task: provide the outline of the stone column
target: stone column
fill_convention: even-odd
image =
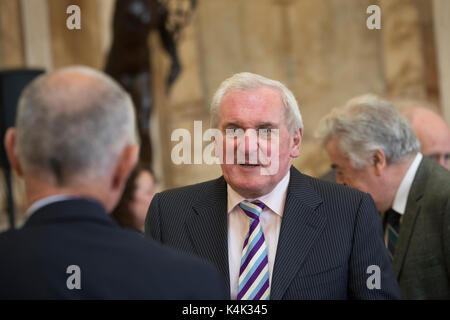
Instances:
[[[8,0],[0,0],[0,39],[3,39],[0,42],[0,69],[22,67],[25,63],[24,50],[22,32],[22,25],[20,7],[20,2]]]
[[[33,1],[21,0],[20,4],[23,28],[26,66],[30,68],[42,68],[48,71],[53,69],[53,64],[51,48],[52,43],[50,31],[48,5],[48,0],[35,0]]]
[[[450,27],[450,1],[446,0],[433,0],[434,26],[437,52],[440,87],[441,109],[445,119],[450,125],[450,37],[449,33]]]

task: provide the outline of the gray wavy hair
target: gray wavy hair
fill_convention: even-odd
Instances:
[[[20,97],[16,120],[18,156],[25,172],[36,173],[43,172],[52,174],[59,185],[66,185],[69,178],[82,175],[86,178],[93,179],[106,176],[115,164],[120,153],[126,145],[136,143],[135,134],[135,116],[132,102],[128,94],[110,77],[102,73],[86,67],[75,66],[61,69],[53,73],[42,75],[29,84]]]
[[[420,144],[408,122],[397,110],[392,102],[383,99],[373,94],[368,94],[351,99],[343,108],[336,108],[327,116],[320,121],[316,134],[325,146],[331,138],[336,137],[339,139],[339,147],[341,151],[348,155],[353,166],[360,169],[365,167],[370,161],[375,151],[379,149],[384,151],[388,164],[396,163],[402,160],[405,156],[417,153],[420,149]]]
[[[303,128],[303,124],[302,117],[299,110],[298,104],[292,92],[284,85],[278,81],[269,79],[259,75],[247,72],[243,72],[235,74],[231,77],[223,81],[215,93],[213,97],[210,109],[211,123],[211,128],[217,128],[219,121],[219,109],[223,96],[228,92],[234,90],[240,91],[258,89],[265,86],[271,87],[279,91],[280,93],[285,110],[285,115],[286,125],[290,132],[291,133],[299,129]]]

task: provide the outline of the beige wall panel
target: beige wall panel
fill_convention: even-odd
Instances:
[[[183,107],[184,103],[192,104],[192,102],[201,103],[193,107],[203,112],[203,101],[204,95],[199,66],[199,55],[197,46],[196,31],[191,23],[182,31],[182,35],[179,41],[178,50],[182,70],[178,78],[171,89],[169,97],[169,101],[171,105],[180,105],[184,109],[189,107],[187,106]],[[162,81],[165,81],[170,65],[170,60],[165,51],[164,50],[166,72]]]
[[[294,69],[293,90],[298,99],[305,123],[305,138],[310,139],[319,120],[334,107],[340,106],[353,96],[368,92],[383,93],[384,87],[379,46],[380,30],[367,30],[366,23],[367,18],[366,9],[373,1],[333,0],[320,0],[316,1],[300,0],[293,2],[292,15],[292,40],[295,59]]]
[[[274,0],[249,0],[245,1],[233,0],[228,1],[214,0],[204,0],[199,2],[197,31],[199,38],[199,45],[206,98],[209,104],[214,92],[222,81],[236,72],[249,71],[258,73],[281,80],[285,78],[285,70],[279,67],[283,53],[290,54],[285,51],[282,18],[282,7]]]
[[[90,66],[96,68],[102,68],[104,60],[102,48],[100,9],[101,0],[49,0],[50,21],[52,37],[52,48],[53,60],[55,68],[61,67],[74,64],[80,64]],[[67,7],[71,5],[79,5],[81,12],[81,30],[75,29],[69,30],[66,25],[66,20],[70,15],[66,13]]]
[[[0,0],[0,69],[23,67],[25,64],[22,30],[22,23],[20,7],[20,2],[16,0]]]
[[[106,59],[106,55],[110,48],[112,40],[112,29],[114,9],[116,0],[98,0],[98,5],[97,3],[99,14],[99,24],[101,40],[101,49],[104,59]]]
[[[32,0],[34,1],[20,0],[22,16],[24,45],[25,49],[26,66],[32,68],[42,68],[48,71],[53,69],[52,46],[52,40],[49,19],[48,0]]]
[[[402,97],[420,99],[426,99],[426,80],[422,38],[421,37],[420,22],[418,8],[413,0],[380,0],[382,12],[382,38],[384,57],[384,66],[385,78],[387,89],[387,94],[392,98]]]
[[[381,32],[377,30],[369,30],[366,26],[366,9],[374,1],[332,0],[299,0],[290,2],[290,8],[286,19],[289,23],[291,32],[291,40],[294,60],[288,83],[296,96],[299,103],[305,126],[303,143],[300,157],[293,162],[297,168],[318,177],[329,169],[329,160],[323,149],[314,139],[314,132],[320,119],[329,112],[332,108],[341,106],[351,97],[369,92],[383,94],[385,89],[383,76],[380,43]]]
[[[200,61],[202,70],[203,82],[207,101],[210,101],[214,91],[223,79],[232,74],[246,69],[244,64],[243,53],[243,49],[241,45],[239,15],[242,3],[239,6],[239,1],[233,0],[228,1],[212,0],[200,0],[197,8],[198,24],[197,29],[199,40]]]
[[[433,8],[433,1],[427,0],[414,0],[414,4],[415,4],[419,13],[419,26],[421,31],[420,36],[421,36],[422,46],[421,45],[424,67],[424,80],[426,88],[426,96],[427,100],[439,107],[440,99],[440,93],[439,82],[437,54],[434,25]]]
[[[448,124],[450,124],[450,37],[449,33],[450,27],[450,1],[446,0],[434,0],[433,4],[435,33],[437,49],[438,63],[440,85],[441,103],[441,110]]]

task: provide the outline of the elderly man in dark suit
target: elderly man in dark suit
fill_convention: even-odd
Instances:
[[[28,219],[22,229],[0,234],[0,299],[221,299],[226,297],[225,283],[215,269],[192,257],[185,256],[148,239],[144,239],[136,233],[120,228],[108,214],[118,202],[127,178],[137,159],[138,147],[135,142],[135,117],[130,97],[110,78],[87,67],[69,67],[38,78],[24,90],[19,103],[16,128],[9,128],[5,138],[5,145],[11,165],[24,179],[27,195]]]
[[[403,297],[409,299],[450,299],[450,172],[420,153],[420,145],[412,129],[405,119],[398,113],[392,103],[373,95],[365,95],[351,99],[344,108],[336,109],[328,116],[322,120],[317,133],[323,140],[335,169],[337,182],[357,188],[372,195],[378,210],[384,214],[385,242],[390,255]]]
[[[282,83],[251,73],[240,73],[224,81],[214,96],[211,108],[211,123],[218,132],[215,136],[216,150],[222,168],[223,176],[215,180],[160,193],[155,196],[150,206],[146,224],[146,233],[160,242],[201,257],[215,264],[227,281],[231,299],[391,299],[399,297],[399,291],[382,238],[381,221],[370,196],[350,188],[317,180],[302,174],[291,166],[292,159],[299,155],[303,131],[302,120],[295,97]]]

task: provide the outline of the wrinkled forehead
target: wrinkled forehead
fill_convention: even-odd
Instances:
[[[280,93],[277,89],[269,87],[262,87],[257,89],[235,90],[229,90],[224,96],[219,107],[220,122],[222,125],[229,122],[238,122],[251,124],[265,122],[272,122],[279,125],[284,119],[285,111],[282,98]]]

